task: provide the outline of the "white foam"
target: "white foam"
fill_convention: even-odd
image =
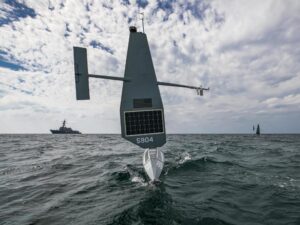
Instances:
[[[135,177],[132,177],[131,181],[135,183],[138,183],[142,185],[142,186],[146,186],[147,184],[144,180],[144,179],[138,176],[133,176]]]
[[[187,161],[191,160],[191,155],[187,152],[186,152],[182,153],[182,155],[180,157],[180,159],[178,163],[181,164],[185,163]]]

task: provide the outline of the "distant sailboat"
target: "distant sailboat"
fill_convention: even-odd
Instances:
[[[258,123],[256,130],[256,135],[260,135],[260,125]]]

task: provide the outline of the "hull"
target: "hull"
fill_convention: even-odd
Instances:
[[[73,131],[66,131],[54,130],[50,130],[52,134],[82,134],[80,132],[75,130]]]
[[[158,149],[146,149],[143,156],[143,165],[146,172],[148,176],[152,182],[159,181],[159,177],[162,171],[164,164],[164,156],[163,152]]]

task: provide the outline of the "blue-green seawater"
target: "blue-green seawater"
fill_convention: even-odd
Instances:
[[[11,225],[66,225],[73,224],[94,225],[148,224],[175,225],[179,224],[196,225],[256,225],[265,224],[300,225],[300,135],[262,135],[258,137],[254,135],[208,135],[167,135],[167,144],[162,147],[166,161],[159,185],[150,184],[142,166],[142,158],[143,150],[121,139],[120,135],[0,135],[0,224]]]

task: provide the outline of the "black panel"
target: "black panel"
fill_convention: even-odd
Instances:
[[[150,110],[148,111],[127,112],[125,112],[125,115],[126,135],[138,135],[143,134],[158,133],[162,133],[163,131],[163,125],[162,110]]]
[[[152,105],[152,99],[150,98],[146,98],[148,99],[133,99],[133,107],[136,108],[147,108],[147,107],[149,108],[150,107],[151,109]]]

